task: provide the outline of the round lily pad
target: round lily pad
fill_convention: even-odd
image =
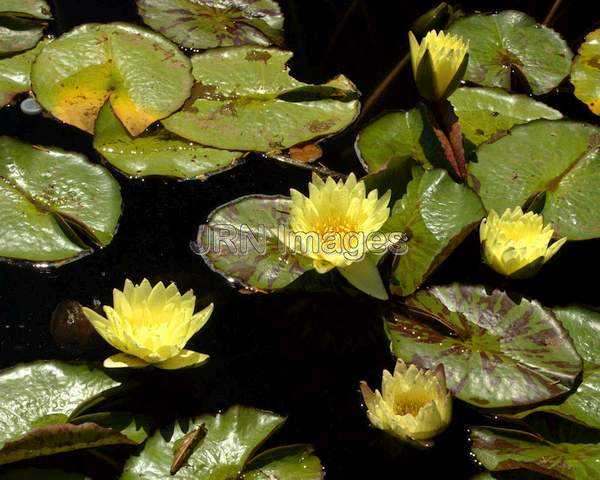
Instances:
[[[548,92],[560,84],[570,71],[572,54],[565,41],[554,31],[538,23],[531,17],[519,11],[508,10],[495,14],[477,14],[461,18],[450,26],[449,31],[460,36],[469,43],[469,61],[465,79],[483,86],[511,89],[513,75],[517,74],[525,81],[533,94],[540,95]]]
[[[440,165],[444,154],[441,146],[422,110],[417,108],[404,112],[395,112],[384,115],[373,122],[360,132],[356,141],[356,151],[366,169],[370,172],[376,172],[391,163],[413,159],[429,169],[433,165]],[[467,152],[471,153],[477,145],[504,134],[514,126],[542,118],[555,120],[563,117],[561,113],[525,95],[511,94],[499,88],[473,88],[465,87],[457,90],[449,99],[459,120]]]
[[[10,54],[33,48],[41,38],[48,20],[51,19],[50,9],[47,3],[43,0],[3,0],[0,4],[0,54]]]
[[[571,81],[575,88],[575,95],[583,102],[587,104],[591,111],[597,115],[600,115],[600,28],[587,35],[585,41],[579,48],[578,54],[573,63],[571,75]]]
[[[270,412],[236,406],[217,416],[204,415],[189,422],[177,422],[169,428],[169,433],[160,430],[146,442],[144,448],[138,456],[131,457],[125,466],[120,480],[162,480],[170,478],[172,470],[176,470],[175,477],[182,480],[227,480],[239,477],[254,451],[284,423],[285,419]],[[187,461],[175,463],[176,457],[181,457],[181,448],[189,448]],[[204,430],[194,443],[188,440],[198,429]]]
[[[0,107],[7,105],[18,95],[30,91],[30,73],[33,62],[43,47],[46,42],[40,42],[36,47],[21,54],[6,58],[0,60]]]
[[[288,215],[291,201],[288,197],[255,195],[237,199],[218,208],[209,215],[206,223],[200,227],[197,240],[198,251],[210,267],[227,278],[238,282],[245,286],[261,290],[275,290],[285,288],[307,271],[313,268],[310,260],[287,250],[279,240],[277,231],[288,224]]]
[[[480,146],[477,153],[478,162],[469,164],[470,183],[479,194],[486,208],[501,213],[507,208],[527,205],[539,199],[542,206],[541,212],[546,222],[552,224],[557,238],[566,237],[571,240],[582,240],[600,237],[600,210],[589,206],[600,200],[600,128],[587,124],[561,120],[555,121],[539,120],[512,128],[510,134]]]
[[[110,378],[101,370],[84,364],[72,365],[61,362],[38,362],[17,366],[0,372],[0,404],[4,407],[0,411],[0,465],[29,458],[90,447],[115,444],[140,444],[147,435],[140,430],[141,423],[128,414],[101,414],[80,416],[90,407],[119,387],[120,383]]]
[[[121,213],[121,198],[119,185],[105,168],[92,164],[82,155],[48,147],[36,147],[8,137],[0,137],[0,223],[4,226],[0,231],[0,257],[41,262],[56,262],[74,258],[88,251],[90,247],[85,244],[90,241],[102,245],[110,244]]]
[[[243,153],[204,147],[193,142],[182,139],[160,127],[155,128],[136,137],[131,136],[116,117],[110,105],[106,104],[101,110],[96,125],[94,140],[94,147],[110,164],[131,177],[141,177],[153,175],[167,176],[182,179],[205,179],[210,175],[233,167],[243,155]]]
[[[382,232],[401,232],[407,235],[407,251],[395,258],[391,281],[391,289],[394,294],[404,296],[412,294],[454,250],[462,241],[479,223],[485,215],[485,211],[477,195],[467,186],[454,182],[445,170],[437,169],[425,171],[419,167],[413,170],[413,179],[408,185],[406,194],[393,206],[389,220],[382,228]]]
[[[248,44],[267,46],[274,44],[279,45],[283,43],[282,31],[284,19],[278,3],[273,0],[221,0],[217,2],[213,0],[137,0],[138,9],[145,23],[180,45],[189,48],[201,49]]]
[[[359,111],[358,92],[346,77],[339,77],[324,85],[309,85],[298,81],[291,77],[286,65],[293,53],[276,49],[243,46],[215,49],[192,57],[193,72],[196,82],[190,98],[182,110],[162,122],[168,130],[180,136],[204,145],[229,150],[268,152],[280,151],[301,143],[338,133],[354,121]]]
[[[530,122],[539,119],[557,120],[562,118],[562,113],[526,95],[509,93],[501,89],[493,88],[459,88],[449,99],[453,106],[458,117],[465,140],[473,146],[477,146],[482,143],[503,135],[514,126]]]
[[[417,292],[406,300],[407,312],[397,312],[386,325],[394,354],[406,361],[426,369],[434,369],[441,363],[444,367],[448,386],[459,399],[480,407],[496,408],[529,405],[545,401],[566,393],[573,387],[582,367],[582,363],[567,333],[551,312],[543,308],[539,303],[523,299],[516,302],[505,293],[497,290],[488,293],[484,287],[453,284]]]
[[[488,470],[497,471],[503,471],[523,469],[560,479],[569,480],[591,479],[600,477],[600,444],[572,443],[554,443],[532,433],[509,429],[478,427],[471,427],[472,450],[475,456]]]
[[[600,328],[600,312],[590,310],[582,307],[572,306],[563,308],[554,308],[554,314],[568,331],[578,353],[583,358],[583,378],[578,388],[559,404],[548,404],[513,415],[516,418],[523,418],[537,412],[545,412],[552,413],[592,428],[600,429],[600,383]]]
[[[119,23],[82,25],[57,39],[43,49],[34,63],[31,74],[32,86],[37,99],[42,106],[60,120],[92,133],[100,109],[106,102],[110,102],[117,116],[132,135],[138,135],[154,122],[171,114],[181,106],[189,95],[193,81],[188,58],[172,43],[160,35],[134,25]]]

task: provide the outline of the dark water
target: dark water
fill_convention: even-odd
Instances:
[[[360,379],[379,386],[382,369],[394,367],[379,318],[379,305],[362,296],[323,294],[253,296],[243,295],[212,271],[189,248],[199,226],[214,208],[237,197],[252,193],[287,194],[290,187],[304,189],[311,175],[307,171],[252,155],[243,165],[203,183],[160,180],[131,181],[115,173],[123,192],[124,210],[117,235],[108,248],[59,269],[47,271],[0,264],[0,366],[41,359],[101,360],[111,352],[104,344],[78,355],[66,352],[53,341],[49,327],[51,313],[60,301],[71,298],[89,306],[95,302],[110,303],[112,287],[122,287],[125,278],[175,281],[181,289],[194,288],[201,305],[215,301],[215,313],[206,328],[190,342],[190,348],[211,354],[212,361],[205,367],[191,371],[139,373],[143,390],[124,407],[151,414],[163,424],[179,416],[218,411],[238,403],[275,411],[290,417],[286,425],[269,444],[314,443],[330,480],[420,478],[467,478],[478,470],[468,455],[467,423],[490,421],[457,403],[454,423],[431,451],[400,450],[368,426],[357,387]],[[335,33],[352,1],[346,0],[281,0],[286,16],[287,45],[296,52],[292,72],[304,81],[323,81],[338,73],[345,73],[368,95],[405,52],[406,32],[414,18],[435,3],[426,1],[363,0],[340,33]],[[597,282],[592,280],[599,267],[599,241],[568,244],[536,280],[509,286],[519,293],[542,300],[548,306],[579,302],[600,307]],[[87,134],[41,117],[24,117],[16,106],[0,110],[0,132],[32,142],[82,152],[95,161],[100,161]],[[58,34],[84,22],[138,21],[132,0],[56,0],[54,31]],[[431,280],[431,284],[458,280],[500,286],[499,280],[481,264],[476,235],[468,239]],[[598,15],[592,2],[567,2],[554,27],[575,47]],[[39,459],[31,463],[77,469],[98,479],[116,478],[119,472],[84,452]],[[325,144],[324,164],[341,171],[362,172],[352,150],[355,129]],[[411,108],[417,99],[409,72],[404,72],[363,124],[387,109]],[[466,10],[519,8],[542,20],[550,6],[550,1],[463,2]],[[585,107],[572,99],[567,84],[545,100],[574,118],[595,121]],[[120,461],[132,452],[126,448],[108,448],[104,452]]]

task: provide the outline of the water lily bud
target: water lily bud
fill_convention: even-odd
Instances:
[[[312,259],[314,269],[320,273],[325,273],[335,268],[355,287],[377,298],[387,299],[387,293],[375,264],[368,255],[371,250],[371,235],[379,231],[390,216],[389,204],[391,196],[390,190],[379,199],[377,190],[373,190],[367,196],[365,183],[356,179],[352,173],[345,182],[341,180],[337,182],[329,176],[325,182],[315,173],[310,184],[308,197],[293,189],[290,192],[292,200],[289,217],[289,228],[282,239],[288,248],[296,253]]]
[[[213,312],[213,303],[194,315],[196,298],[191,290],[182,296],[174,283],[166,287],[160,282],[153,287],[145,278],[140,285],[134,285],[130,280],[126,280],[123,291],[113,289],[113,307],[103,306],[106,318],[88,308],[83,308],[84,313],[98,333],[109,343],[122,352],[104,360],[104,366],[108,368],[141,368],[152,365],[158,368],[171,370],[199,365],[208,359],[208,355],[184,349],[185,345],[191,337],[205,325]]]
[[[384,369],[381,390],[372,391],[365,382],[361,382],[360,388],[367,408],[367,414],[372,425],[402,440],[424,447],[431,446],[430,440],[442,432],[450,423],[452,412],[452,398],[446,387],[445,377],[442,366],[434,371],[421,370],[412,364],[409,368],[402,360],[398,360],[393,375]]]
[[[413,33],[409,31],[409,38],[411,58],[414,77],[420,94],[428,101],[440,101],[449,97],[458,87],[465,74],[468,62],[468,45],[458,36],[432,30],[423,39],[420,44]]]
[[[480,228],[480,237],[484,261],[497,272],[510,278],[526,278],[535,274],[549,259],[553,257],[566,241],[565,237],[549,245],[554,232],[550,225],[544,225],[542,216],[531,212],[524,213],[519,206],[511,210],[507,208],[501,217],[494,210],[490,211],[488,217],[482,221]]]

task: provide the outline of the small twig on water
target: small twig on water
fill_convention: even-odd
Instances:
[[[562,0],[554,0],[553,4],[550,10],[545,18],[543,22],[543,25],[547,26],[551,26],[553,22],[555,16],[562,2]]]
[[[360,118],[364,117],[379,101],[386,92],[390,86],[397,78],[409,62],[410,58],[410,54],[408,53],[402,57],[402,58],[390,72],[379,84],[373,92],[369,96],[365,102],[361,113]]]

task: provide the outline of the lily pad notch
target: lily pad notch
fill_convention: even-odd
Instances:
[[[115,234],[121,212],[122,201],[119,184],[104,167],[90,163],[83,155],[64,151],[57,148],[34,146],[9,137],[0,137],[0,217],[3,227],[0,231],[0,258],[11,260],[23,260],[57,265],[80,257],[91,252],[94,248],[108,245]]]

